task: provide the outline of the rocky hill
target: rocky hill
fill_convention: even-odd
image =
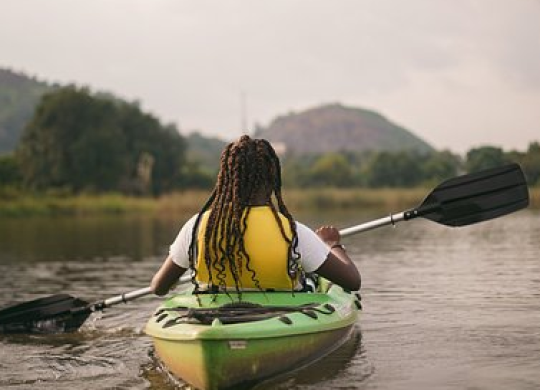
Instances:
[[[318,154],[343,151],[361,152],[366,151],[385,151],[412,150],[422,152],[428,152],[434,150],[431,146],[408,130],[393,123],[377,112],[335,104],[318,107],[301,112],[278,117],[266,128],[259,128],[256,135],[268,139],[275,145],[277,150],[301,154]]]
[[[36,106],[43,94],[56,87],[21,73],[10,70],[11,69],[0,68],[0,154],[10,152],[16,147],[23,129],[28,120],[32,117]]]

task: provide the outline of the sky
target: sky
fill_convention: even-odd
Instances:
[[[436,148],[462,153],[474,147],[492,145],[508,150],[525,150],[531,141],[540,141],[540,0],[107,0],[1,0],[0,5],[0,66],[22,71],[46,81],[84,85],[98,91],[108,91],[131,101],[135,100],[165,123],[175,123],[184,134],[196,130],[210,136],[233,139],[258,124],[266,126],[277,116],[335,102],[377,111],[392,121],[410,130]]]

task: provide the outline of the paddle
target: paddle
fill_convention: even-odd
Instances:
[[[407,211],[341,230],[340,235],[346,236],[420,217],[448,226],[464,226],[496,218],[527,207],[529,200],[528,190],[523,173],[517,163],[505,166],[457,177],[441,183],[428,195],[419,207]],[[0,333],[36,333],[67,332],[77,330],[84,322],[90,314],[123,302],[127,302],[152,293],[151,289],[147,287],[91,304],[66,294],[60,294],[19,304],[0,310]],[[179,282],[184,283],[192,278],[188,275],[184,275]]]
[[[510,164],[508,165],[461,176],[448,180],[438,185],[424,200],[421,205],[416,208],[339,231],[342,236],[352,235],[386,225],[394,225],[399,222],[406,221],[420,217],[448,226],[455,227],[469,225],[499,217],[527,207],[529,203],[528,189],[524,175],[518,164]]]
[[[75,331],[81,326],[91,314],[119,304],[128,302],[153,293],[150,287],[146,287],[93,303],[85,301],[67,294],[59,294],[13,305],[4,309],[0,310],[0,333],[58,333]],[[191,275],[186,274],[180,278],[179,283],[185,283],[191,280]]]

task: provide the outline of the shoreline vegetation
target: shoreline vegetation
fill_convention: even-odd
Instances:
[[[131,197],[115,193],[99,195],[87,194],[74,195],[56,194],[39,194],[21,193],[0,191],[0,217],[50,216],[62,215],[77,216],[82,216],[116,214],[136,214],[163,216],[197,212],[209,195],[209,191],[197,190],[188,191],[166,194],[158,198],[142,197]],[[352,189],[323,188],[325,189],[291,189],[283,191],[285,201],[292,212],[319,210],[331,211],[335,210],[364,209],[399,211],[418,206],[431,190],[430,188],[407,188],[397,189],[393,188],[377,189],[356,188]],[[540,209],[540,186],[530,188],[530,208]]]

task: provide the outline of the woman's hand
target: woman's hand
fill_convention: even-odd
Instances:
[[[154,293],[159,296],[162,296],[168,293],[171,288],[177,283],[179,278],[185,273],[186,269],[179,266],[175,263],[169,255],[160,268],[154,276],[151,282],[151,288]]]
[[[319,275],[351,291],[356,291],[360,289],[361,285],[361,277],[359,272],[355,265],[346,252],[344,247],[335,248],[335,246],[340,244],[341,236],[338,230],[332,226],[322,226],[315,231],[318,236],[331,248],[325,261],[316,271]]]
[[[335,245],[340,244],[341,237],[339,231],[335,227],[326,225],[318,228],[315,232],[327,245],[331,247]]]

